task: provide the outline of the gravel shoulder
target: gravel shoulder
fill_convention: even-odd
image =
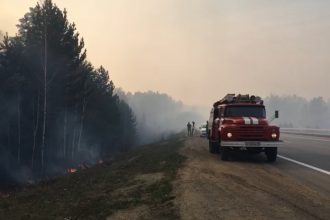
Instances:
[[[224,162],[220,160],[219,155],[215,155],[208,153],[207,140],[199,137],[193,137],[186,140],[185,144],[180,153],[187,158],[183,167],[179,169],[178,176],[174,184],[175,188],[175,203],[179,210],[182,219],[295,219],[330,219],[330,199],[328,196],[316,191],[295,178],[282,171],[283,167],[279,168],[274,164],[270,164],[266,162],[264,157],[260,155],[249,157],[236,158],[233,160]]]

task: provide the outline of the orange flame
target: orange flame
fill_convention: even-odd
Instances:
[[[67,171],[69,173],[73,173],[77,172],[77,169],[75,168],[68,168]]]

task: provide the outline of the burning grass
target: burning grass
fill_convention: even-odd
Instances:
[[[115,159],[111,163],[101,162],[94,166],[87,169],[77,169],[67,170],[71,174],[34,186],[21,190],[20,192],[14,193],[9,197],[0,197],[0,213],[1,219],[105,219],[110,216],[116,216],[121,212],[125,213],[125,210],[136,210],[137,207],[148,207],[148,218],[154,219],[165,218],[173,219],[178,218],[178,214],[172,203],[173,197],[171,193],[173,187],[171,183],[174,179],[178,169],[182,164],[185,158],[177,153],[178,148],[183,145],[183,141],[179,138],[175,138],[165,142],[146,146],[138,150],[132,151]]]

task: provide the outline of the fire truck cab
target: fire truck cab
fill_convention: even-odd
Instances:
[[[276,161],[277,155],[277,147],[281,145],[282,141],[279,140],[280,136],[280,132],[279,127],[270,125],[266,117],[266,111],[261,98],[257,96],[227,94],[224,98],[214,103],[210,113],[210,116],[208,122],[207,135],[209,142],[209,149],[210,153],[220,153],[222,160],[228,160],[231,151],[241,151],[243,150],[252,153],[256,153],[265,152],[268,161],[272,162]],[[276,111],[273,118],[278,118],[278,111]]]

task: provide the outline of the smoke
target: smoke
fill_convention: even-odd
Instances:
[[[17,166],[16,161],[16,160],[10,152],[6,151],[4,147],[0,147],[0,179],[1,187],[7,186],[11,186],[14,183],[24,183],[34,178],[31,169],[26,166]]]
[[[328,120],[330,117],[330,99],[325,99],[321,96],[308,99],[304,97],[296,95],[274,95],[272,94],[263,99],[264,100],[267,112],[267,118],[270,119],[274,114],[275,110],[279,110],[279,118],[271,122],[284,128],[302,128],[325,129],[330,129],[330,121]],[[212,106],[211,102],[209,106],[197,106],[193,108],[193,112],[197,112],[205,118],[203,122],[209,117],[209,113]]]
[[[330,127],[330,121],[328,120],[330,117],[330,100],[326,101],[321,97],[316,97],[309,100],[305,98],[294,95],[283,96],[271,95],[265,98],[265,104],[267,108],[268,116],[272,115],[275,110],[279,110],[280,117],[273,122],[283,127],[291,128],[290,127],[302,128],[329,129]]]
[[[34,166],[31,168],[31,143],[22,139],[21,160],[19,164],[17,160],[17,151],[14,138],[9,141],[13,144],[11,149],[5,146],[0,143],[0,189],[15,184],[23,184],[29,182],[35,182],[47,177],[60,176],[66,173],[66,169],[72,167],[77,168],[81,165],[90,166],[97,163],[104,155],[102,155],[100,147],[97,143],[90,143],[91,136],[85,132],[78,149],[77,144],[77,138],[74,149],[72,149],[72,141],[74,136],[77,136],[72,128],[77,127],[77,123],[72,121],[68,121],[66,136],[67,140],[65,153],[63,150],[63,143],[57,140],[63,140],[63,123],[56,124],[52,127],[49,127],[49,133],[47,137],[48,141],[47,147],[45,151],[45,158],[46,164],[44,172],[40,169],[40,144],[38,141],[35,150]],[[0,131],[0,136],[7,135],[5,128]],[[68,118],[75,118],[73,113],[67,112]],[[15,109],[14,102],[11,107],[8,106],[9,109]],[[58,121],[64,121],[60,119],[60,115]],[[40,136],[38,136],[38,140],[40,141]]]
[[[177,101],[166,94],[157,92],[150,91],[146,92],[126,93],[120,89],[117,89],[116,92],[118,96],[129,104],[135,114],[136,120],[138,139],[138,144],[144,144],[153,142],[158,140],[163,139],[172,134],[183,130],[188,122],[196,121],[196,125],[204,121],[200,113],[199,113],[192,107],[184,105],[181,101]]]

